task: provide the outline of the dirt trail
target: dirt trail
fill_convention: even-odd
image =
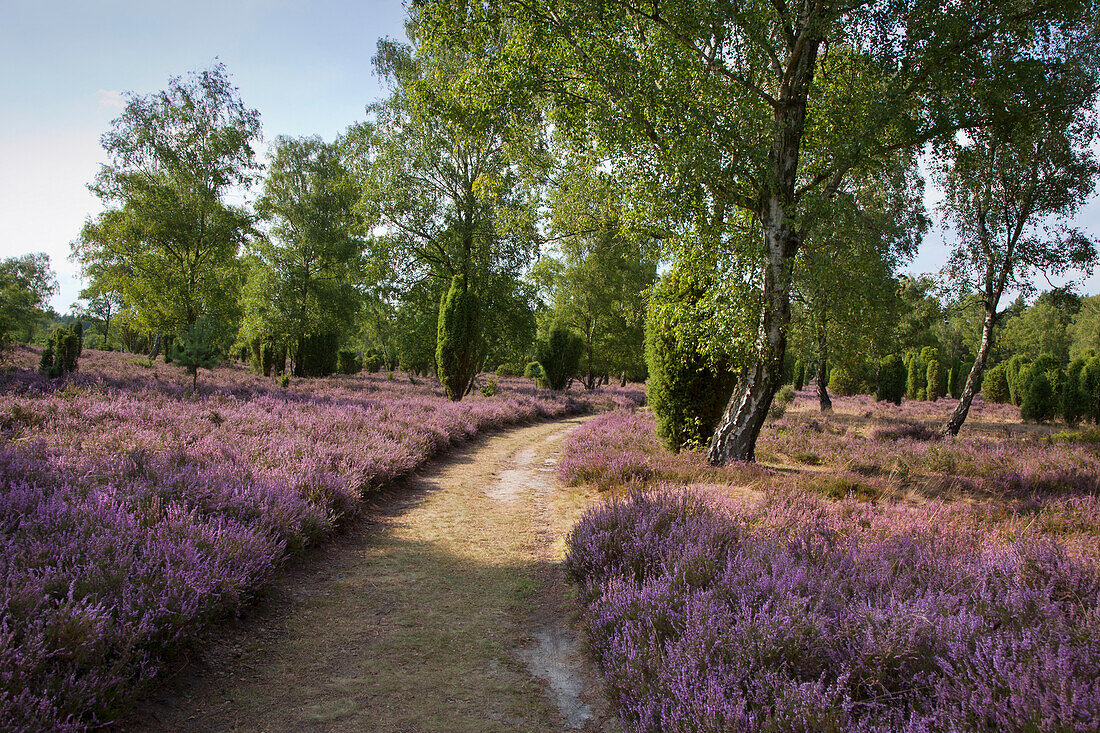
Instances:
[[[570,622],[569,591],[560,562],[566,532],[593,497],[588,489],[561,488],[554,469],[562,439],[583,417],[520,428],[476,441],[435,462],[403,486],[378,498],[347,532],[288,567],[248,617],[219,628],[197,656],[182,664],[172,679],[143,701],[124,727],[143,730],[242,731],[619,731],[596,679],[581,653],[580,638]]]

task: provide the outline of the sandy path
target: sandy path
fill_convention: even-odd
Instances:
[[[144,730],[335,731],[594,731],[619,730],[580,651],[580,638],[570,622],[569,590],[560,564],[564,534],[593,497],[589,490],[561,488],[554,470],[562,439],[583,417],[520,428],[475,441],[434,463],[407,484],[379,498],[346,533],[289,566],[247,618],[220,627],[197,655],[181,664],[174,677],[141,703],[125,727]]]

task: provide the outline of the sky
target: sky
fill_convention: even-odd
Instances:
[[[51,2],[47,0],[0,0],[0,180],[0,257],[46,251],[61,285],[52,307],[64,314],[77,299],[80,288],[77,267],[69,261],[70,245],[86,219],[102,210],[99,201],[85,188],[106,159],[98,140],[122,109],[127,91],[145,95],[166,88],[169,78],[224,62],[245,104],[260,111],[264,130],[264,148],[279,135],[320,135],[329,141],[364,115],[364,107],[384,95],[371,63],[379,38],[405,39],[403,6],[400,2],[338,1],[289,2],[282,0],[190,0],[178,3],[120,0]],[[947,249],[941,229],[934,227],[908,270],[931,273],[941,267]],[[1095,197],[1079,214],[1078,224],[1100,236],[1100,197]],[[1100,272],[1085,282],[1082,293],[1100,294]],[[937,191],[928,190],[928,204],[936,202]]]

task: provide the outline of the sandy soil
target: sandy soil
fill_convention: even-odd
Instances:
[[[457,449],[404,484],[376,498],[365,513],[337,538],[290,564],[245,618],[218,626],[191,657],[179,661],[167,679],[138,704],[121,729],[172,731],[618,731],[619,726],[604,700],[597,676],[585,660],[561,563],[565,533],[595,496],[590,489],[561,487],[554,470],[563,437],[585,418],[573,418],[497,433]]]

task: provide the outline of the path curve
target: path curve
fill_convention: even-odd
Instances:
[[[561,487],[555,469],[563,437],[587,418],[569,418],[496,433],[455,449],[397,488],[381,494],[343,534],[289,565],[244,619],[219,626],[199,651],[178,665],[173,677],[138,705],[123,728],[170,731],[566,731],[619,731],[597,678],[583,656],[561,561],[565,534],[594,497],[590,489]]]

